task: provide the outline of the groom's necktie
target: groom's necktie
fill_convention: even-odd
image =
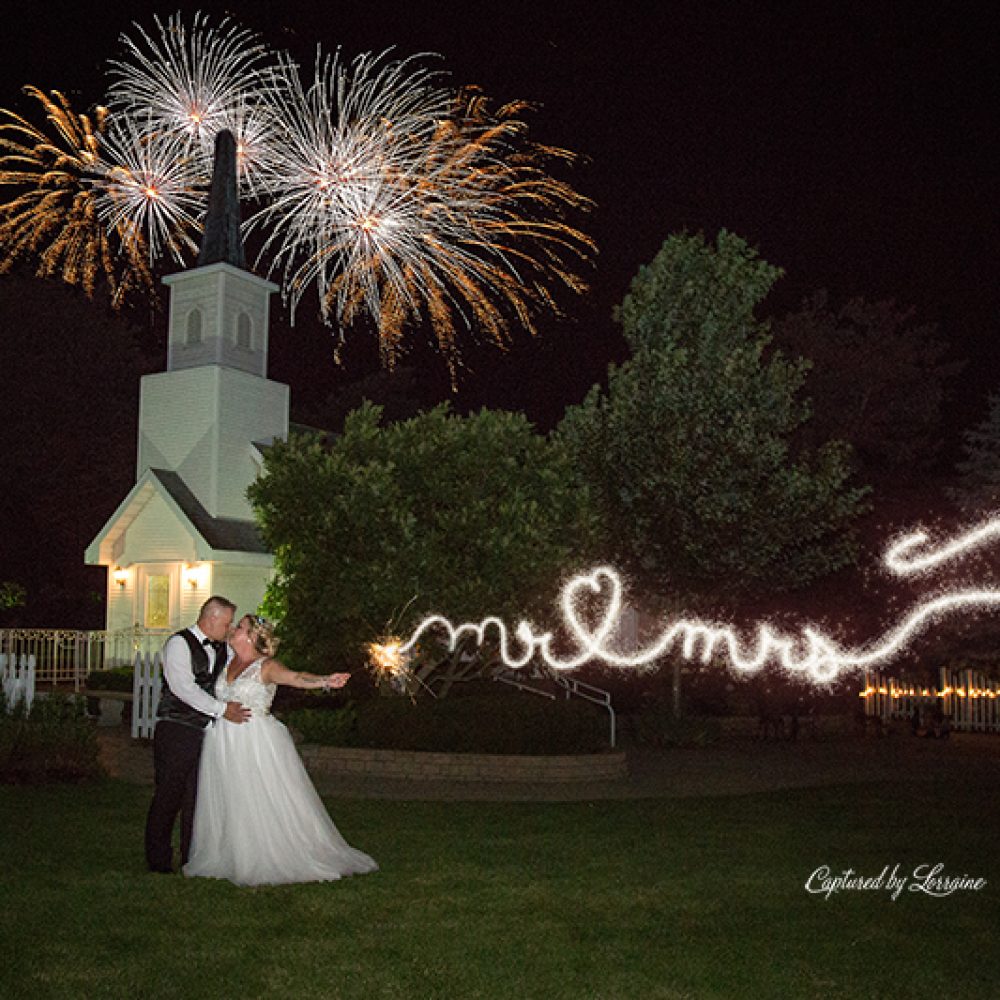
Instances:
[[[203,639],[204,647],[210,647],[214,650],[215,656],[215,666],[220,662],[220,657],[224,657],[224,651],[225,643],[207,638]]]

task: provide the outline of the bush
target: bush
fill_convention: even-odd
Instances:
[[[297,434],[267,450],[264,472],[248,490],[262,538],[276,557],[276,574],[265,601],[266,613],[282,621],[282,657],[316,673],[361,667],[366,645],[384,631],[405,634],[428,613],[440,611],[457,620],[480,618],[485,613],[512,620],[547,613],[562,578],[589,549],[594,527],[587,491],[577,482],[574,467],[560,445],[537,433],[522,414],[486,410],[458,417],[444,405],[400,423],[380,427],[380,409],[367,403],[347,417],[343,432],[332,443]]]
[[[93,691],[133,691],[134,669],[130,667],[120,667],[115,669],[93,671],[87,676],[86,687]]]
[[[577,701],[551,701],[524,695],[470,695],[439,700],[421,700],[415,704],[403,698],[383,698],[369,701],[358,714],[355,744],[359,746],[425,751],[512,754],[552,754],[597,752],[607,747],[607,725],[593,706]]]
[[[284,716],[284,720],[288,726],[299,734],[305,742],[335,746],[345,746],[352,745],[357,719],[353,705],[347,705],[339,708],[299,708],[288,711]]]
[[[416,751],[515,754],[560,754],[597,752],[607,748],[608,723],[594,706],[578,701],[550,701],[514,693],[488,694],[462,691],[460,695],[439,700],[425,699],[414,703],[404,698],[376,698],[338,708],[299,708],[288,711],[282,718],[308,742],[336,746],[349,746]]]
[[[717,718],[690,716],[674,717],[671,706],[658,702],[648,706],[639,713],[635,721],[636,740],[643,744],[659,747],[674,746],[702,746],[718,740],[721,734],[721,726]]]
[[[36,697],[28,713],[21,702],[9,713],[0,711],[0,783],[15,784],[31,784],[56,781],[78,781],[98,777],[103,771],[98,759],[98,747],[95,729],[86,717],[83,699],[54,693],[46,697]]]

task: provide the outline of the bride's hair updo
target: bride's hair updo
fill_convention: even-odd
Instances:
[[[253,615],[247,615],[249,636],[257,652],[263,656],[274,657],[280,641],[274,636],[274,624],[259,616]]]

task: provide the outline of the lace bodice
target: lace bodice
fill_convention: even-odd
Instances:
[[[225,669],[216,681],[215,694],[218,699],[224,701],[237,701],[252,711],[253,716],[268,715],[277,688],[276,684],[264,684],[261,680],[261,672],[264,659],[259,659],[247,667],[232,683],[227,682]]]

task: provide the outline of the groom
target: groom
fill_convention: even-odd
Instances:
[[[212,596],[202,607],[195,625],[180,631],[168,639],[163,650],[163,680],[154,735],[154,794],[147,818],[145,834],[146,863],[152,872],[169,873],[173,871],[172,832],[179,812],[181,816],[181,863],[187,863],[191,842],[199,762],[205,728],[219,717],[238,724],[250,718],[250,711],[237,702],[221,702],[213,696],[215,681],[226,665],[229,652],[227,641],[236,607],[224,597]]]

